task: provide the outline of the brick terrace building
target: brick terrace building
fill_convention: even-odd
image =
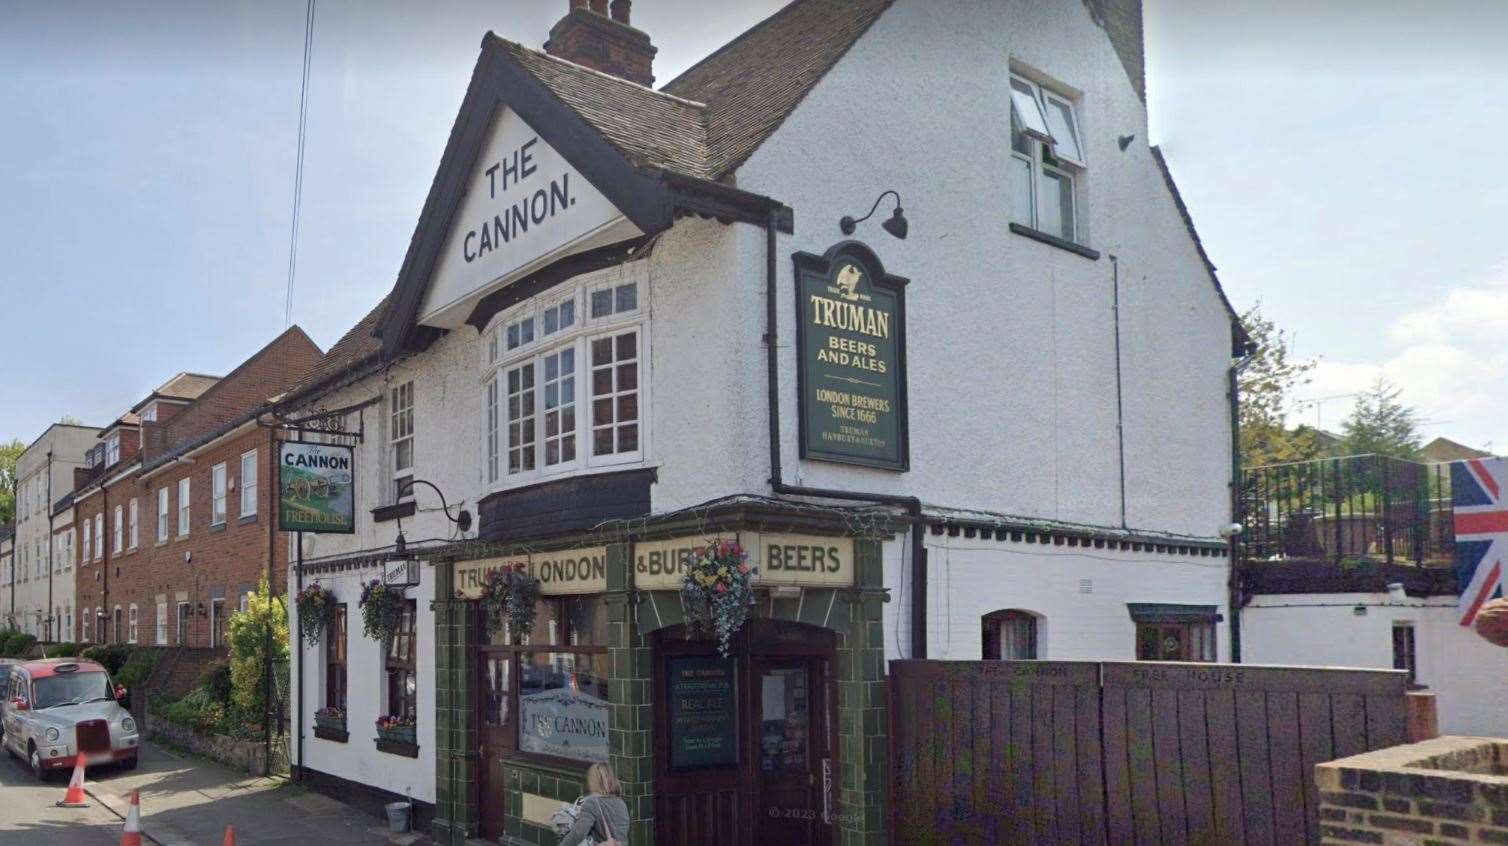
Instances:
[[[165,389],[140,403],[142,447],[125,470],[86,483],[76,492],[78,525],[97,519],[86,565],[81,565],[77,606],[94,619],[93,639],[194,647],[221,647],[227,617],[269,572],[274,589],[280,591],[288,553],[268,518],[273,497],[273,430],[258,424],[267,404],[315,366],[323,354],[301,329],[293,327],[185,404]]]

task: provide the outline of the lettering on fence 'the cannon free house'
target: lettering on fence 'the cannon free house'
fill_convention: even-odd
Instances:
[[[842,587],[854,585],[854,542],[852,538],[844,538],[746,531],[724,539],[737,539],[748,553],[750,565],[760,568],[756,584],[768,586]],[[639,542],[635,546],[635,587],[648,590],[678,590],[694,551],[717,539],[704,537],[682,537],[665,540]]]
[[[539,580],[541,595],[555,595],[599,593],[607,590],[606,566],[607,552],[605,545],[552,552],[459,561],[455,565],[455,590],[460,597],[471,599],[480,597],[487,572],[522,565]]]

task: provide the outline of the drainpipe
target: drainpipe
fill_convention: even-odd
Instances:
[[[1119,488],[1121,529],[1129,529],[1127,521],[1126,474],[1124,426],[1121,333],[1118,262],[1118,257],[1112,253],[1109,257],[1112,266],[1113,284],[1113,302],[1112,306],[1115,365],[1116,403],[1116,422],[1118,450]]]
[[[772,208],[768,213],[766,224],[766,316],[767,378],[769,417],[770,481],[773,494],[856,501],[898,506],[906,510],[910,525],[912,569],[911,582],[911,659],[927,658],[926,616],[927,566],[923,534],[922,503],[917,497],[807,487],[784,484],[780,444],[778,336],[777,210]]]
[[[1232,525],[1242,521],[1240,494],[1242,465],[1240,449],[1239,398],[1239,375],[1253,360],[1257,349],[1254,343],[1249,342],[1242,350],[1242,357],[1228,368],[1227,379],[1231,444],[1230,512]],[[1241,580],[1240,533],[1230,533],[1228,537],[1228,554],[1230,558],[1228,586],[1228,602],[1230,618],[1231,663],[1241,663]]]

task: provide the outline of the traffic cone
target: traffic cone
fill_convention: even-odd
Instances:
[[[227,825],[226,827],[222,846],[235,846],[235,837],[233,825]]]
[[[120,846],[142,846],[143,842],[140,827],[139,790],[132,793],[130,806],[124,825]]]
[[[74,808],[88,807],[83,787],[85,775],[85,757],[81,752],[77,757],[75,767],[63,800],[57,803],[57,807]]]

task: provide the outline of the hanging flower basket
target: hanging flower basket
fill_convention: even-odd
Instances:
[[[325,631],[333,624],[336,610],[336,601],[333,593],[316,581],[300,590],[295,598],[299,621],[299,632],[306,645],[313,647],[319,643]]]
[[[752,580],[758,569],[747,564],[748,555],[737,541],[718,539],[693,551],[682,583],[681,598],[690,633],[709,632],[716,635],[720,655],[729,656],[732,640],[745,623],[754,598]]]
[[[533,629],[536,603],[539,593],[538,580],[529,572],[523,563],[487,572],[484,578],[480,600],[484,617],[484,624],[489,634],[506,628],[513,643],[517,643]]]
[[[363,585],[359,605],[365,637],[387,644],[399,630],[406,605],[402,589],[387,585],[375,579]]]

